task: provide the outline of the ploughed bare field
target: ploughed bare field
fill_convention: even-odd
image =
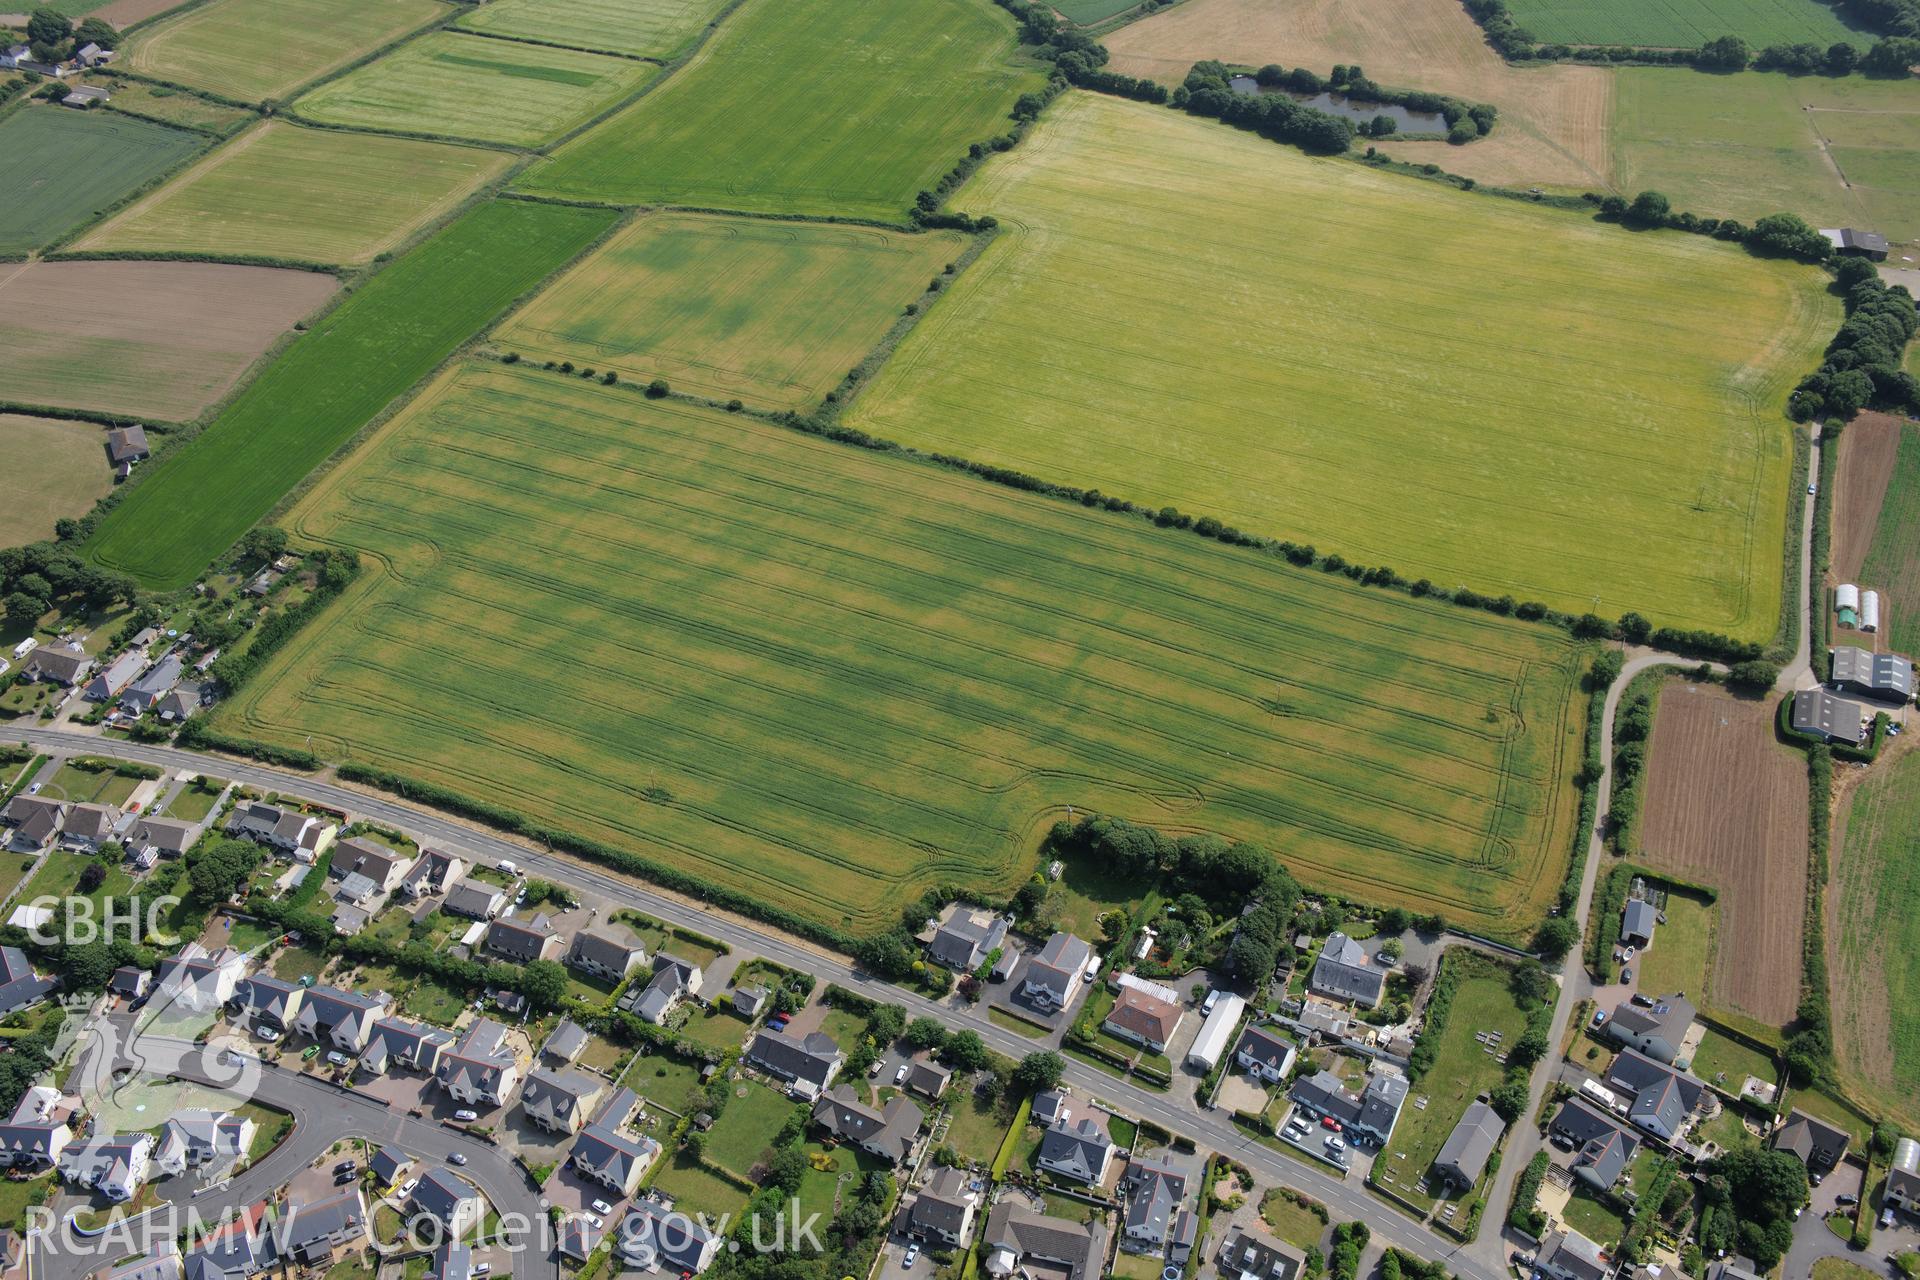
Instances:
[[[1847,425],[1838,444],[1839,462],[1835,472],[1831,532],[1831,566],[1838,582],[1857,581],[1871,543],[1894,467],[1901,427],[1899,419],[1883,413],[1863,412]]]
[[[1782,1024],[1792,1017],[1799,997],[1808,849],[1809,795],[1805,757],[1775,741],[1773,699],[1738,699],[1717,686],[1673,682],[1661,692],[1646,773],[1642,825],[1643,858],[1652,867],[1717,889],[1720,923],[1705,1004],[1731,1009],[1767,1023]]]
[[[222,397],[279,337],[329,299],[338,282],[329,274],[228,264],[146,261],[40,262],[0,268],[0,376],[10,399],[24,403],[180,420],[191,419]]]

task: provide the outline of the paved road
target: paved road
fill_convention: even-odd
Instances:
[[[1817,686],[1821,682],[1811,667],[1812,601],[1815,590],[1820,590],[1824,600],[1824,589],[1812,582],[1811,542],[1816,501],[1811,494],[1804,505],[1800,558],[1799,638],[1795,656],[1782,670],[1775,687],[1782,692]],[[1812,442],[1809,473],[1812,482],[1816,482],[1821,473],[1823,446],[1820,423],[1812,425]]]

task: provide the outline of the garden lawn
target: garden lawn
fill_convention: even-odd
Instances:
[[[1540,41],[1576,45],[1624,45],[1671,48],[1695,48],[1724,35],[1739,36],[1756,49],[1775,43],[1816,43],[1823,49],[1836,42],[1849,42],[1864,50],[1873,40],[1871,33],[1844,23],[1835,8],[1812,0],[1527,0],[1511,0],[1512,17]]]
[[[830,1221],[837,1213],[838,1206],[858,1193],[860,1182],[867,1173],[892,1170],[888,1163],[856,1147],[844,1145],[828,1150],[820,1144],[809,1142],[803,1149],[808,1156],[826,1155],[834,1167],[824,1171],[809,1167],[795,1196],[801,1222],[811,1214],[818,1213],[822,1222]]]
[[[706,1010],[695,1008],[679,1030],[681,1034],[699,1044],[724,1052],[735,1052],[739,1050],[749,1027],[748,1021],[729,1011]]]
[[[680,1114],[685,1108],[688,1094],[699,1085],[699,1068],[687,1060],[664,1054],[642,1054],[630,1064],[621,1084],[647,1100],[655,1106]]]
[[[213,0],[143,29],[120,50],[128,69],[156,79],[175,82],[247,103],[280,97],[303,84],[343,66],[441,15],[446,9],[431,0]]]
[[[476,188],[505,170],[511,157],[497,151],[298,127],[281,121],[268,121],[227,145],[84,237],[78,247],[90,250],[188,252],[262,256],[303,262],[356,264],[393,249],[423,225],[447,213]]]
[[[461,29],[605,52],[664,59],[677,55],[725,6],[726,0],[497,0],[474,8],[454,24]]]
[[[734,1094],[707,1133],[703,1159],[743,1178],[749,1177],[764,1151],[768,1150],[798,1104],[762,1084],[755,1082],[736,1086]],[[738,1096],[743,1088],[746,1096]]]
[[[1625,1232],[1626,1222],[1617,1212],[1599,1201],[1584,1187],[1578,1187],[1570,1198],[1563,1215],[1567,1225],[1609,1250],[1616,1246]]]
[[[402,1007],[409,1016],[443,1026],[450,1026],[467,1003],[466,993],[462,990],[448,985],[439,979],[423,975],[416,981],[403,998]]]
[[[953,1087],[947,1095],[950,1119],[944,1140],[964,1158],[984,1166],[990,1165],[1013,1119],[1014,1109],[1002,1099],[988,1101],[963,1082]]]
[[[282,947],[274,954],[270,967],[271,974],[285,981],[296,981],[303,977],[318,977],[327,965],[328,957],[324,953],[303,942],[299,945]],[[407,1002],[402,1008],[414,1016],[422,1016]],[[409,993],[409,1001],[414,993]]]
[[[662,203],[758,212],[836,215],[903,221],[917,191],[933,186],[973,144],[1007,131],[1015,98],[1043,83],[1036,65],[1016,51],[1013,20],[987,0],[748,0],[687,65],[656,91],[561,148],[548,162],[519,179],[523,189],[543,194],[631,203]]]
[[[1319,1248],[1328,1225],[1315,1214],[1288,1197],[1279,1188],[1267,1191],[1260,1204],[1260,1217],[1274,1234],[1302,1249]]]
[[[435,30],[386,56],[315,89],[294,103],[295,113],[308,120],[349,127],[435,135],[529,147],[548,144],[624,99],[660,72],[654,65],[630,59]]]
[[[1717,912],[1714,904],[1694,894],[1675,889],[1669,891],[1664,912],[1667,922],[1657,927],[1653,945],[1636,958],[1640,990],[1653,993],[1688,992],[1701,999],[1705,994],[1714,946]]]
[[[1576,214],[1492,199],[1299,152],[1216,123],[1091,93],[1057,99],[1026,146],[994,159],[955,197],[958,207],[1001,217],[1004,231],[912,332],[848,412],[847,423],[883,437],[1289,539],[1438,585],[1610,615],[1635,609],[1660,622],[1766,640],[1779,622],[1791,441],[1783,401],[1832,334],[1840,313],[1819,272],[1683,233],[1632,234]]]
[[[154,589],[182,588],[366,423],[542,278],[586,248],[618,216],[608,211],[500,200],[475,209],[377,275],[293,344],[188,446],[172,454],[99,523],[86,551],[97,563],[133,574]],[[197,495],[221,492],[221,503],[205,504]]]
[[[1738,1095],[1746,1078],[1751,1075],[1769,1084],[1777,1083],[1779,1073],[1771,1057],[1708,1026],[1689,1067],[1694,1075]]]
[[[1508,969],[1457,948],[1442,963],[1460,967],[1462,975],[1431,1068],[1413,1083],[1390,1142],[1374,1163],[1373,1179],[1390,1187],[1398,1195],[1420,1204],[1431,1197],[1420,1184],[1470,1103],[1502,1082],[1505,1068],[1476,1036],[1484,1032],[1500,1033],[1502,1051],[1516,1043],[1526,1028],[1526,1015],[1511,996]],[[1424,1109],[1416,1104],[1422,1096],[1428,1100]]]
[[[677,391],[723,401],[737,398],[757,407],[798,408],[819,400],[868,354],[907,304],[923,296],[928,281],[961,254],[967,242],[955,233],[907,234],[874,229],[663,213],[641,218],[582,261],[502,326],[496,341],[530,360],[567,360],[641,382],[663,377]]]
[[[736,1212],[745,1205],[749,1192],[700,1164],[682,1151],[664,1158],[650,1185],[673,1196],[678,1212],[689,1214],[704,1214],[713,1220]]]
[[[7,158],[6,196],[0,200],[0,253],[15,254],[42,247],[92,218],[192,155],[209,141],[205,136],[124,116],[64,109],[50,104],[29,104],[0,119],[0,156]]]
[[[203,785],[199,782],[192,782],[181,788],[167,804],[165,815],[185,822],[201,822],[210,814],[223,789],[219,784]]]
[[[470,796],[510,795],[533,816],[839,928],[875,929],[931,886],[960,882],[1003,891],[1030,873],[1038,835],[1072,804],[1152,822],[1176,805],[1184,827],[1262,842],[1308,881],[1437,911],[1465,927],[1522,937],[1545,912],[1568,854],[1583,711],[1573,700],[1584,653],[1560,632],[1353,584],[1121,516],[1045,499],[728,414],[530,368],[474,363],[453,370],[312,491],[287,519],[299,542],[366,551],[368,568],[322,626],[308,627],[215,716],[230,731],[393,768]]]
[[[20,901],[29,904],[41,898],[66,899],[75,896],[79,879],[88,865],[106,865],[106,877],[100,886],[85,896],[98,908],[108,897],[124,897],[133,889],[133,880],[120,865],[107,865],[100,860],[84,855],[56,850],[45,855],[43,864],[22,890]]]

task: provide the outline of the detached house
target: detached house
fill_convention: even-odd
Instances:
[[[1305,1255],[1293,1246],[1270,1236],[1236,1228],[1228,1234],[1218,1254],[1219,1273],[1223,1280],[1297,1280],[1305,1268]]]
[[[790,1095],[806,1100],[817,1097],[829,1087],[844,1061],[844,1056],[831,1037],[816,1031],[803,1038],[792,1036],[783,1031],[764,1029],[757,1033],[750,1045],[746,1057],[750,1064],[787,1084]]]
[[[697,994],[702,980],[700,967],[660,951],[653,957],[653,976],[645,986],[632,986],[622,997],[620,1006],[634,1013],[645,1021],[657,1025],[663,1022],[682,1001]]]
[[[1184,1019],[1185,1011],[1176,998],[1170,1000],[1164,995],[1140,986],[1123,985],[1113,1006],[1102,1024],[1105,1030],[1117,1037],[1141,1045],[1155,1053],[1163,1053]]]
[[[1092,949],[1087,942],[1070,933],[1056,932],[1048,940],[1042,950],[1030,959],[1022,976],[1020,993],[1024,999],[1041,1009],[1049,1011],[1063,1009],[1070,1005],[1078,995],[1086,978],[1086,971],[1093,959]]]
[[[936,1170],[919,1192],[907,1213],[907,1230],[909,1234],[951,1249],[963,1249],[970,1243],[980,1194],[970,1190],[971,1176],[956,1168],[943,1166]]]
[[[244,972],[245,962],[243,955],[231,946],[209,954],[198,942],[189,942],[173,956],[161,962],[158,972],[158,985],[163,1001],[175,1007],[198,1013],[213,1011],[231,999]]]
[[[618,1228],[618,1248],[628,1268],[684,1277],[697,1277],[709,1266],[722,1244],[721,1238],[699,1223],[693,1214],[679,1213],[651,1198],[633,1203]]]
[[[465,875],[466,865],[463,860],[439,850],[426,849],[401,880],[400,891],[410,897],[416,899],[438,893],[445,893]]]
[[[178,684],[184,670],[184,662],[177,653],[168,653],[146,670],[122,695],[120,701],[122,707],[131,714],[138,715],[145,713]]]
[[[155,1140],[150,1133],[131,1133],[99,1137],[69,1145],[57,1160],[60,1177],[72,1184],[98,1191],[108,1199],[117,1202],[129,1201],[152,1176],[151,1161]]]
[[[15,797],[0,810],[0,823],[7,831],[6,847],[14,852],[39,853],[51,847],[67,815],[68,807],[64,803],[37,796],[20,795]]]
[[[83,652],[63,646],[44,646],[35,649],[26,659],[21,670],[21,678],[30,682],[51,683],[71,688],[82,683],[94,668],[95,661]]]
[[[1064,1280],[1097,1280],[1102,1273],[1108,1237],[1101,1222],[1081,1223],[1031,1212],[1016,1198],[1002,1199],[989,1213],[982,1237],[985,1272],[996,1280],[1004,1280],[1025,1270],[1031,1261],[1046,1264],[1037,1270],[1027,1270],[1027,1274],[1048,1274]]]
[[[433,1074],[437,1072],[443,1054],[453,1046],[454,1038],[450,1033],[435,1027],[394,1017],[382,1017],[372,1024],[367,1043],[360,1056],[359,1066],[373,1074],[382,1075],[396,1065],[421,1074]]]
[[[564,962],[573,969],[608,982],[618,983],[646,963],[645,947],[627,931],[618,928],[601,931],[582,931],[576,934]]]
[[[602,1082],[597,1078],[577,1072],[553,1072],[538,1068],[528,1074],[520,1095],[520,1103],[529,1122],[550,1133],[578,1134],[602,1092]]]
[[[445,1229],[448,1236],[457,1239],[464,1237],[474,1227],[478,1225],[484,1213],[484,1201],[475,1187],[449,1169],[437,1167],[422,1174],[408,1200],[415,1213],[423,1213],[439,1222]]]
[[[1270,1084],[1284,1080],[1292,1070],[1297,1054],[1296,1045],[1276,1028],[1266,1025],[1253,1025],[1245,1028],[1235,1052],[1234,1061],[1242,1070]]]
[[[1505,1130],[1505,1123],[1493,1109],[1483,1102],[1477,1100],[1470,1104],[1442,1147],[1434,1162],[1434,1168],[1441,1178],[1463,1192],[1471,1191],[1481,1175]]]
[[[1116,1149],[1104,1127],[1091,1117],[1084,1117],[1077,1122],[1059,1121],[1046,1130],[1034,1158],[1035,1166],[1059,1177],[1091,1186],[1101,1185],[1109,1173]]]
[[[1605,1280],[1613,1271],[1611,1261],[1599,1245],[1577,1232],[1563,1229],[1552,1233],[1542,1241],[1536,1263],[1538,1269],[1554,1280]]]
[[[384,844],[361,836],[357,836],[338,842],[328,872],[333,879],[343,879],[356,873],[367,878],[377,893],[389,893],[399,886],[412,864],[412,859]]]
[[[456,1045],[443,1053],[437,1069],[437,1080],[457,1102],[495,1107],[504,1104],[518,1078],[518,1061],[506,1046],[506,1028],[489,1019],[478,1019],[468,1027]]]
[[[144,427],[137,425],[110,429],[107,435],[107,447],[110,465],[114,468],[117,475],[124,478],[134,464],[147,459],[150,455],[150,449]],[[90,45],[86,47],[98,52],[98,46]],[[83,59],[83,65],[92,65]]]
[[[1577,1152],[1569,1172],[1598,1192],[1609,1192],[1640,1149],[1641,1139],[1636,1133],[1620,1124],[1609,1114],[1576,1096],[1567,1100],[1551,1122],[1550,1132],[1570,1144]]]
[[[1352,1003],[1370,1009],[1378,1006],[1384,993],[1387,971],[1373,964],[1364,947],[1340,931],[1329,935],[1312,972],[1310,990],[1336,1001]]]
[[[356,1184],[319,1199],[291,1204],[276,1228],[281,1248],[291,1261],[316,1266],[329,1263],[341,1252],[361,1247],[367,1239],[368,1219],[360,1189]]]
[[[117,806],[97,804],[80,804],[72,807],[68,814],[60,839],[63,848],[76,853],[93,854],[114,838],[117,827],[125,816]]]
[[[73,1138],[69,1123],[78,1106],[78,1100],[63,1097],[56,1089],[46,1086],[32,1086],[25,1091],[7,1122],[0,1125],[0,1166],[38,1171],[54,1166]]]
[[[90,701],[100,703],[113,701],[130,685],[143,669],[146,661],[144,653],[138,649],[129,649],[118,656],[115,660],[92,677],[85,687],[84,696]]]
[[[490,920],[502,910],[507,899],[505,890],[486,882],[466,878],[448,892],[441,908],[449,914],[477,920]]]
[[[501,918],[493,920],[487,930],[484,944],[487,951],[519,964],[548,959],[559,953],[561,940],[554,931],[550,919],[542,912],[527,920]]]
[[[316,986],[307,989],[295,1020],[295,1029],[317,1041],[326,1041],[342,1052],[358,1054],[365,1049],[375,1023],[385,1016],[392,1003],[392,996],[385,992],[369,996],[328,986]]]
[[[862,1102],[852,1088],[843,1085],[814,1102],[812,1119],[830,1134],[894,1165],[902,1164],[911,1154],[917,1133],[924,1119],[921,1109],[903,1096],[895,1096],[878,1111]]]
[[[1690,1123],[1707,1091],[1703,1082],[1630,1048],[1622,1051],[1609,1069],[1605,1084],[1617,1093],[1630,1097],[1629,1116],[1633,1123],[1667,1142],[1677,1141]]]
[[[1822,1175],[1836,1167],[1845,1156],[1851,1136],[1843,1129],[1796,1109],[1790,1112],[1788,1120],[1773,1135],[1772,1145],[1775,1150],[1790,1152],[1804,1164],[1811,1175]]]
[[[255,841],[302,862],[312,862],[332,841],[336,828],[313,816],[257,801],[249,801],[237,806],[224,829],[230,835]]]
[[[191,1168],[211,1165],[216,1168],[229,1167],[246,1156],[256,1133],[256,1121],[222,1111],[194,1109],[177,1112],[166,1121],[154,1159],[161,1170],[170,1175],[178,1175]]]
[[[970,973],[979,968],[998,952],[1004,953],[1009,925],[1005,917],[994,913],[961,905],[956,907],[947,920],[938,926],[928,947],[928,956],[935,962],[958,973]]]
[[[1131,1158],[1119,1184],[1124,1197],[1122,1244],[1131,1250],[1159,1253],[1182,1241],[1190,1249],[1195,1225],[1184,1204],[1192,1171],[1183,1163],[1175,1162],[1167,1152]]]
[[[1685,1040],[1695,1022],[1696,1012],[1694,1007],[1683,995],[1659,996],[1650,1008],[1622,1000],[1601,1030],[1619,1044],[1671,1065],[1681,1054]]]
[[[153,857],[180,858],[199,835],[200,825],[167,818],[142,817],[136,820],[125,841],[129,855],[136,858]]]
[[[574,1143],[567,1162],[580,1174],[609,1188],[620,1196],[631,1196],[637,1188],[647,1169],[660,1154],[660,1145],[647,1137],[629,1137],[607,1124],[598,1121],[586,1125]]]

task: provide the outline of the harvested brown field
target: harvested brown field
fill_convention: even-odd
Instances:
[[[225,264],[149,261],[86,261],[0,266],[0,382],[16,402],[180,420],[191,419],[230,390],[255,360],[296,322],[311,314],[331,296],[338,282],[330,275],[294,270]]]
[[[1611,187],[1613,167],[1608,140],[1614,83],[1607,69],[1566,65],[1517,68],[1496,55],[1458,0],[1387,0],[1357,5],[1335,0],[1189,0],[1105,36],[1115,70],[1176,85],[1195,61],[1214,59],[1257,66],[1269,63],[1308,67],[1324,76],[1334,65],[1360,63],[1378,83],[1448,93],[1497,106],[1502,119],[1490,137],[1459,148],[1440,142],[1376,143],[1398,159],[1433,163],[1483,182],[1583,190]]]
[[[184,4],[187,0],[113,0],[88,16],[101,18],[122,31],[134,24],[168,12]]]
[[[1792,1018],[1799,996],[1808,848],[1809,792],[1804,757],[1775,741],[1773,700],[1736,698],[1717,686],[1674,681],[1661,691],[1646,772],[1642,824],[1644,859],[1650,867],[1718,889],[1720,920],[1705,1002],[1777,1026]]]
[[[0,413],[0,547],[20,545],[52,536],[57,519],[82,516],[111,487],[111,475],[106,459],[104,430],[90,423]]]
[[[1839,453],[1832,496],[1831,567],[1835,582],[1857,581],[1872,542],[1896,459],[1901,426],[1900,419],[1883,413],[1863,412],[1847,425],[1838,442]]]

